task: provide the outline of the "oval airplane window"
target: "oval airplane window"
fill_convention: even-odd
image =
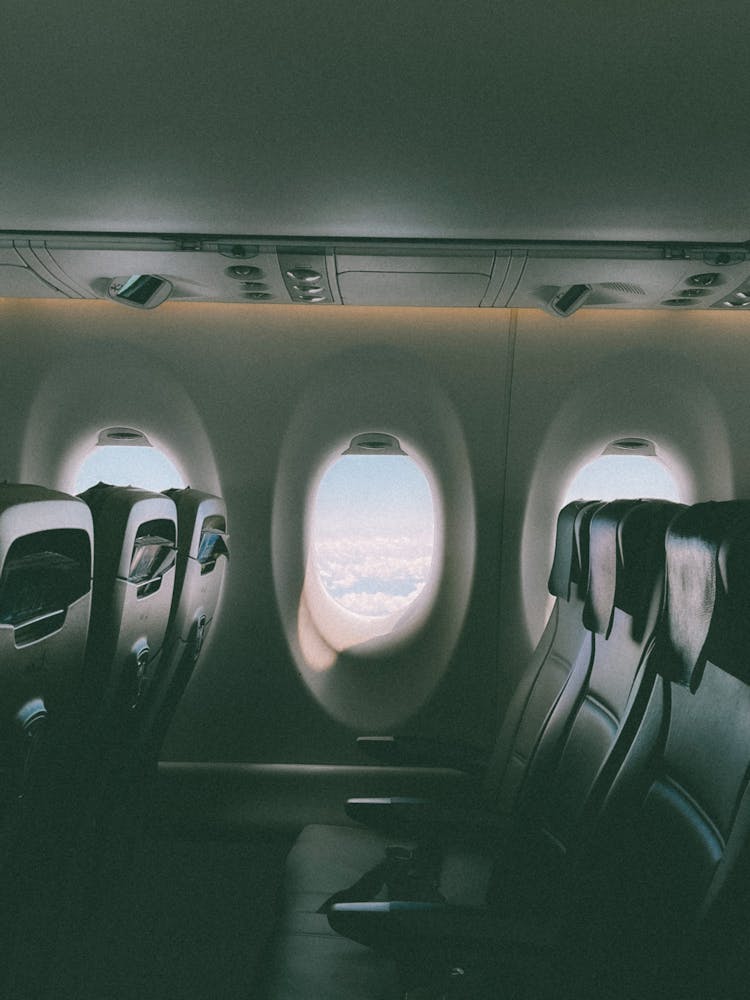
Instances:
[[[311,557],[324,593],[343,611],[362,618],[362,634],[388,634],[398,626],[404,612],[418,599],[428,581],[433,564],[435,513],[432,493],[427,477],[414,459],[402,453],[345,454],[331,465],[321,479],[314,502],[310,526]]]
[[[653,453],[625,454],[606,453],[581,467],[573,477],[561,506],[575,499],[593,499],[607,501],[618,499],[652,498],[681,502],[683,498],[677,480],[665,464]]]
[[[99,482],[120,486],[136,486],[155,492],[160,492],[172,488],[183,488],[186,484],[185,479],[172,460],[160,450],[154,447],[142,433],[133,429],[111,428],[100,433],[99,442],[86,457],[79,468],[75,478],[74,493],[79,494]]]

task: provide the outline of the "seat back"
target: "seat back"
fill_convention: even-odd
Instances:
[[[663,598],[665,534],[671,522],[683,506],[666,501],[622,501],[603,504],[592,516],[589,531],[589,581],[582,619],[593,635],[594,651],[576,708],[567,721],[565,737],[555,759],[554,768],[540,775],[532,774],[524,804],[538,819],[547,838],[570,856],[581,836],[581,824],[589,822],[591,810],[597,811],[630,744],[647,703],[655,674],[648,667]]]
[[[117,487],[100,483],[80,495],[91,510],[95,533],[93,602],[86,670],[90,711],[103,727],[105,741],[119,739],[134,727],[147,702],[150,687],[158,673],[170,612],[174,587],[177,533],[177,517],[174,502],[164,495],[130,487]]]
[[[597,922],[587,928],[604,977],[622,982],[621,996],[745,996],[744,982],[726,974],[748,934],[747,910],[750,903],[750,530],[750,501],[698,504],[676,517],[666,537],[666,602],[653,659],[660,675],[636,738],[609,793],[597,841],[596,865]],[[584,911],[591,912],[584,895]]]
[[[683,507],[666,501],[625,500],[599,505],[588,522],[589,572],[582,618],[592,634],[592,653],[578,683],[573,711],[558,701],[529,766],[514,819],[515,835],[497,860],[489,894],[492,905],[527,910],[539,907],[545,911],[560,902],[554,896],[564,889],[569,868],[586,843],[599,809],[634,737],[655,679],[648,665],[663,594],[664,539],[669,523]]]
[[[61,735],[75,700],[83,666],[91,606],[92,520],[88,508],[76,498],[37,486],[0,484],[0,732],[3,766],[30,781],[28,754],[37,734],[47,727],[46,741]]]
[[[584,626],[582,618],[589,578],[589,523],[601,503],[578,500],[567,505],[558,514],[554,560],[547,587],[555,600],[548,622],[509,706],[484,781],[486,799],[504,816],[512,815],[529,769],[542,742],[551,753],[562,733],[561,724],[578,700],[589,666],[593,650],[591,633]]]
[[[166,495],[175,503],[178,523],[178,544],[175,582],[162,668],[146,709],[143,731],[143,747],[153,755],[157,754],[180,698],[191,676],[211,627],[220,598],[229,555],[226,525],[226,506],[222,498],[190,488],[167,490]]]
[[[70,793],[77,771],[77,709],[90,618],[93,540],[92,518],[87,506],[73,497],[38,486],[1,483],[0,488],[0,810],[0,945],[4,959],[0,973],[0,993],[10,996],[11,969],[26,971],[26,945],[44,932],[51,881],[62,868],[71,820]]]

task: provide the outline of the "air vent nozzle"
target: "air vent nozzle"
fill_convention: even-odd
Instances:
[[[599,287],[612,291],[618,292],[625,295],[631,295],[644,296],[646,293],[645,289],[639,285],[625,282],[614,281],[601,283]]]

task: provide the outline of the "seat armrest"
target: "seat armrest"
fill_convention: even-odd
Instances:
[[[349,798],[344,809],[349,817],[367,826],[395,835],[419,840],[446,841],[457,838],[485,845],[495,844],[504,831],[505,825],[502,817],[496,813],[470,804],[464,801],[438,801],[414,797],[379,797],[375,798]]]
[[[474,745],[457,741],[450,741],[412,736],[361,736],[357,738],[357,746],[367,754],[380,762],[396,766],[407,766],[451,768],[473,774],[481,773],[486,768],[488,754]]]
[[[471,940],[475,940],[475,932],[484,933],[484,925],[477,911],[430,902],[412,901],[370,901],[337,903],[328,910],[328,923],[336,933],[372,948],[389,951],[399,946],[409,948],[419,941],[439,942],[442,938],[456,940],[456,932],[467,934]]]
[[[436,902],[406,901],[337,902],[328,911],[328,921],[332,929],[341,935],[375,949],[387,951],[408,950],[420,944],[455,946],[462,943],[473,946],[486,944],[492,947],[507,945],[543,948],[552,943],[549,930],[527,922],[500,917],[483,907],[468,907]]]

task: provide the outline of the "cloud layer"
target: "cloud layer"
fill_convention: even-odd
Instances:
[[[432,560],[432,536],[422,533],[412,535],[340,536],[318,539],[315,545],[317,567],[326,591],[347,610],[370,617],[381,617],[402,609],[414,600],[426,583]]]

